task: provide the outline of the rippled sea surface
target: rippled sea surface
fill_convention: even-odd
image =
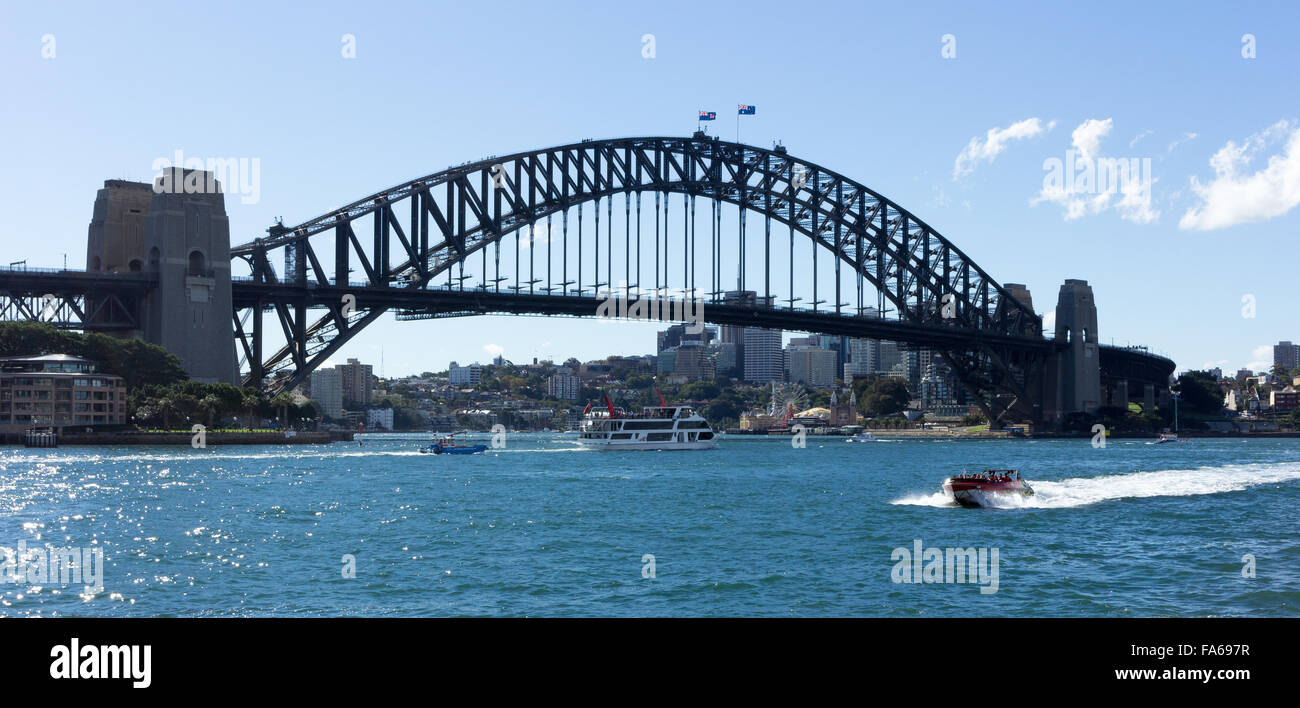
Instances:
[[[293,615],[772,616],[1300,616],[1300,440],[1199,440],[1165,446],[1118,439],[1094,450],[1088,440],[848,442],[811,436],[802,450],[783,439],[726,436],[714,451],[601,453],[582,450],[571,435],[509,435],[506,448],[472,456],[419,455],[425,435],[366,435],[364,445],[62,448],[51,450],[0,448],[0,562],[22,546],[103,549],[103,589],[9,577],[0,584],[0,615],[159,616]],[[989,582],[903,583],[895,549],[913,550],[918,540],[926,548],[997,548],[997,592]],[[1034,498],[989,509],[955,508],[937,492],[941,479],[963,468],[1018,467],[1038,492]],[[355,578],[344,578],[345,554],[355,559]],[[1244,556],[1252,556],[1254,577],[1243,577]]]

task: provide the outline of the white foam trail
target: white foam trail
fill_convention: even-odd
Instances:
[[[1084,478],[1070,478],[1054,482],[1026,480],[1036,492],[1033,496],[1003,494],[987,495],[986,505],[1001,508],[1070,508],[1116,499],[1170,496],[1194,496],[1239,491],[1257,486],[1300,480],[1300,463],[1255,463],[1193,469],[1140,472]],[[912,495],[895,500],[890,504],[941,507],[957,506],[944,493]]]
[[[958,507],[955,501],[942,492],[937,492],[929,495],[923,494],[911,495],[889,502],[894,505],[905,505],[939,507]]]

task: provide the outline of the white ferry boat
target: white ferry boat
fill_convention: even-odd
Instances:
[[[680,405],[646,406],[640,415],[629,414],[612,406],[607,402],[607,410],[588,410],[581,426],[579,440],[581,444],[600,450],[689,450],[710,449],[716,447],[716,437],[707,421],[688,406]]]

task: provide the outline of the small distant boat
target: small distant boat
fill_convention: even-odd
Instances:
[[[845,438],[845,442],[854,443],[875,442],[876,440],[870,432],[864,431]]]
[[[1178,438],[1177,434],[1167,433],[1162,433],[1156,440],[1147,442],[1150,444],[1156,444],[1179,443],[1186,442]]]
[[[482,452],[487,449],[487,445],[477,444],[469,445],[457,444],[454,440],[453,435],[448,435],[442,438],[437,439],[427,446],[419,448],[419,452],[423,454],[473,454]]]
[[[941,485],[942,490],[963,507],[981,507],[994,495],[1025,496],[1034,496],[1034,490],[1021,479],[1018,470],[987,470],[977,474],[963,473],[944,480]]]

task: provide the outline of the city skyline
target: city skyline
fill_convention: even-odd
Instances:
[[[867,44],[850,41],[856,21],[828,29],[808,18],[792,17],[789,32],[831,33],[817,55],[827,65],[889,67],[871,91],[843,90],[840,77],[802,73],[797,53],[758,51],[746,39],[764,30],[760,19],[727,17],[728,33],[713,32],[715,21],[679,28],[653,16],[584,14],[562,22],[543,9],[515,5],[489,52],[477,40],[436,29],[486,19],[477,8],[409,8],[410,22],[395,26],[347,9],[327,20],[266,6],[258,28],[201,7],[159,8],[154,22],[206,30],[180,34],[194,53],[220,60],[158,62],[150,29],[93,4],[52,18],[37,8],[5,8],[0,54],[12,67],[13,109],[0,116],[0,127],[28,138],[13,145],[0,189],[27,208],[11,210],[10,257],[36,267],[80,267],[93,194],[107,177],[149,181],[159,160],[232,158],[256,165],[256,186],[226,191],[232,241],[260,237],[277,216],[293,224],[401,181],[471,159],[595,136],[689,134],[701,109],[718,111],[712,132],[733,140],[732,106],[756,106],[739,127],[741,140],[761,146],[780,140],[794,152],[860,178],[943,232],[1002,283],[1023,282],[1046,304],[1064,278],[1086,278],[1097,290],[1101,342],[1146,345],[1187,369],[1265,367],[1272,342],[1300,339],[1281,259],[1296,225],[1294,174],[1300,167],[1300,111],[1285,84],[1298,50],[1275,30],[1298,13],[1293,6],[1269,3],[1242,9],[1229,27],[1202,21],[1213,9],[1189,8],[1173,17],[1157,8],[1136,8],[1123,28],[1074,7],[1054,11],[1054,31],[1042,31],[1045,10],[948,6],[927,19],[888,8],[871,8],[870,20],[899,28]],[[449,322],[397,323],[388,315],[331,358],[372,360],[390,374],[426,371],[431,351],[438,361],[640,354],[655,325],[491,316]],[[445,66],[448,56],[474,65],[476,72],[450,74],[439,95],[412,94],[402,107],[423,122],[421,131],[405,132],[399,119],[360,100],[320,106],[320,88],[344,82],[402,96],[402,66]],[[1136,178],[1112,193],[1092,192],[1072,174],[1054,182],[1051,166],[1087,156],[1116,159]],[[543,54],[557,74],[583,71],[601,89],[551,82],[544,91],[512,68]],[[696,65],[702,51],[740,56],[753,68],[722,88]],[[132,67],[146,68],[167,90],[149,102],[132,98]],[[879,97],[915,84],[930,87],[905,110],[878,110]],[[1086,61],[1066,60],[1070,40],[1084,36],[1100,49]],[[788,91],[797,76],[802,94],[836,97],[810,104]],[[500,90],[484,97],[475,75],[490,76]],[[702,19],[725,16],[721,10],[680,5]],[[866,21],[868,10],[845,4],[844,17]],[[1245,266],[1226,268],[1221,254],[1239,252]],[[1214,92],[1186,89],[1189,74]],[[184,120],[155,120],[183,106]]]

